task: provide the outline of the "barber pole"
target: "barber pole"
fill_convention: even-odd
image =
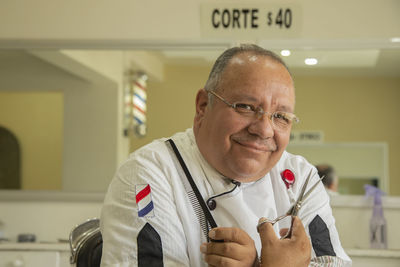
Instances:
[[[146,133],[146,102],[147,98],[146,89],[146,84],[147,76],[144,74],[138,74],[133,81],[133,97],[132,101],[133,105],[133,109],[132,109],[134,121],[133,122],[136,135],[140,136],[144,136]]]
[[[146,135],[146,113],[147,107],[146,103],[147,99],[146,87],[147,75],[141,72],[130,74],[130,77],[127,88],[125,90],[124,107],[124,111],[125,131],[127,136],[133,131],[137,137],[142,137]]]

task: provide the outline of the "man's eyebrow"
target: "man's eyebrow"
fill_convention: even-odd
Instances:
[[[236,102],[237,101],[242,101],[246,102],[247,101],[251,103],[257,103],[261,100],[251,95],[247,95],[242,93],[240,94],[233,94],[231,97],[232,101]],[[290,113],[293,113],[294,111],[292,107],[282,104],[281,105],[277,105],[276,110]]]
[[[291,107],[284,105],[278,105],[277,110],[280,111],[291,113],[293,113],[293,109]]]
[[[253,96],[244,94],[234,94],[232,97],[232,99],[237,99],[235,100],[243,101],[258,102],[259,100],[259,99]]]

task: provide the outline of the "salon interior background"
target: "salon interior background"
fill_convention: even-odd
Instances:
[[[196,91],[204,85],[213,60],[225,48],[243,41],[251,41],[279,52],[282,47],[292,50],[292,55],[286,59],[291,67],[295,78],[297,100],[296,113],[302,120],[295,130],[324,132],[324,143],[334,144],[351,143],[377,143],[386,145],[388,187],[390,195],[400,195],[400,180],[395,168],[400,159],[399,122],[400,108],[397,103],[400,98],[400,64],[399,49],[400,25],[398,1],[337,1],[323,4],[318,1],[283,1],[284,5],[254,1],[253,7],[267,15],[269,9],[278,14],[280,7],[284,11],[290,7],[297,20],[292,20],[294,31],[286,34],[276,30],[269,34],[256,32],[240,31],[234,36],[224,33],[218,38],[204,26],[204,11],[238,5],[236,1],[223,1],[215,6],[206,1],[169,1],[168,5],[160,1],[141,2],[137,1],[115,1],[111,8],[110,3],[96,1],[59,3],[44,0],[34,3],[27,1],[2,3],[0,11],[0,77],[0,125],[13,131],[21,143],[22,190],[104,191],[116,168],[128,153],[156,138],[167,136],[191,126],[194,113],[194,99]],[[147,134],[145,138],[124,137],[122,113],[123,91],[127,83],[126,74],[130,70],[145,70],[149,77],[147,88]],[[348,157],[348,166],[355,166],[360,173],[371,164],[367,162],[357,163],[357,158]],[[304,66],[304,57],[317,57],[321,64],[314,66]],[[172,17],[165,10],[185,10]],[[84,14],[77,10],[92,10]]]

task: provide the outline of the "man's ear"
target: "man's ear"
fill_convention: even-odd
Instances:
[[[208,104],[208,93],[204,90],[206,89],[201,89],[197,92],[196,99],[196,112],[195,116],[194,121],[195,124],[199,122],[203,118],[207,108]]]

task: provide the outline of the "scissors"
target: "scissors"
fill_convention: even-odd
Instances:
[[[262,224],[266,223],[270,223],[273,225],[279,221],[289,216],[294,217],[292,216],[297,216],[297,215],[299,211],[302,206],[303,202],[311,193],[316,187],[318,184],[325,176],[322,176],[318,181],[314,183],[310,189],[306,192],[305,192],[309,181],[312,175],[312,169],[311,169],[301,189],[301,191],[296,201],[295,202],[289,209],[286,213],[280,216],[273,220],[266,219],[266,218],[259,222],[257,226],[257,231]],[[291,236],[293,220],[290,227],[290,228],[285,235],[280,238],[283,239],[287,238]]]

